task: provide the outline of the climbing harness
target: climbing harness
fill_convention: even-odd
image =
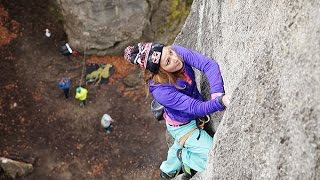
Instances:
[[[197,121],[197,126],[199,130],[199,134],[197,138],[198,141],[201,135],[201,129],[204,129],[204,125],[210,121],[210,116],[206,115],[207,116],[204,116],[197,118],[198,123]]]
[[[184,135],[179,139],[179,143],[181,147],[184,147],[185,142],[193,132],[197,129],[199,128],[197,127],[194,128],[189,131],[189,132]]]
[[[199,140],[201,133],[201,129],[204,129],[204,125],[210,121],[210,116],[206,115],[206,116],[201,117],[197,119],[199,122],[199,124],[197,124],[197,127],[195,127],[192,129],[187,133],[180,138],[179,141],[178,141],[181,147],[184,147],[185,142],[193,132],[197,129],[199,129],[199,134],[197,138],[197,140]]]

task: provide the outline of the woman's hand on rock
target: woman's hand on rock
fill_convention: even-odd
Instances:
[[[222,100],[223,104],[227,107],[229,107],[230,103],[230,99],[231,99],[230,95],[223,95]]]

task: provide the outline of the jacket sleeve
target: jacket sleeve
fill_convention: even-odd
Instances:
[[[59,81],[58,85],[59,89],[63,89],[64,88],[64,84],[63,83]]]
[[[70,88],[71,80],[68,78],[66,78],[66,88]]]
[[[168,86],[164,87],[159,87],[152,91],[153,96],[159,103],[168,108],[174,109],[183,112],[191,114],[198,116],[203,116],[207,114],[213,113],[217,111],[221,111],[224,110],[224,106],[220,104],[218,98],[204,102],[190,97],[180,92],[175,88],[172,86]]]
[[[75,99],[79,99],[80,95],[78,92],[76,92]]]
[[[214,60],[195,51],[187,48],[181,47],[183,46],[174,45],[173,47],[182,58],[184,62],[190,65],[203,72],[206,76],[208,80],[210,87],[210,92],[211,94],[216,93],[224,93],[224,85],[220,70],[218,63]]]

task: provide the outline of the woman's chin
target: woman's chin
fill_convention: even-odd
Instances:
[[[183,63],[180,63],[178,66],[177,71],[181,70],[183,67]]]

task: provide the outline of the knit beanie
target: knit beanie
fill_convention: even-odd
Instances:
[[[162,52],[164,45],[159,43],[138,43],[138,45],[134,46],[128,46],[124,51],[124,58],[129,62],[133,64],[139,65],[144,68],[155,74],[157,74],[159,70]]]

